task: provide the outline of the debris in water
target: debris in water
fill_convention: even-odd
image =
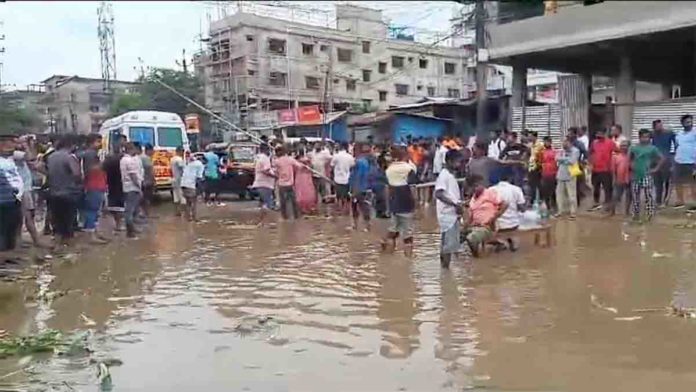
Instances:
[[[591,303],[595,306],[603,310],[608,311],[614,313],[618,313],[617,309],[612,307],[608,307],[600,303],[597,298],[594,294],[591,294],[590,297]]]
[[[652,257],[653,258],[669,258],[673,257],[673,255],[669,253],[665,253],[653,252]]]
[[[90,363],[95,364],[104,363],[107,367],[120,366],[123,364],[123,361],[117,358],[112,358],[109,357],[99,360],[92,358],[90,359]]]
[[[659,312],[662,312],[671,309],[668,307],[656,307],[654,308],[643,308],[633,309],[632,312],[639,313]]]
[[[521,336],[519,337],[506,337],[503,339],[507,342],[514,343],[524,343],[527,341],[527,337],[525,336]]]
[[[99,384],[102,391],[110,391],[112,388],[112,382],[110,373],[109,368],[104,362],[100,362],[97,366],[97,379]]]
[[[93,320],[88,317],[83,313],[81,313],[80,317],[86,326],[90,327],[95,326],[98,324]]]
[[[615,317],[614,320],[619,321],[633,321],[642,319],[642,316],[632,316],[630,317]]]
[[[696,309],[694,308],[681,307],[673,304],[672,307],[672,314],[673,314],[679,317],[687,318],[692,319],[696,318]]]

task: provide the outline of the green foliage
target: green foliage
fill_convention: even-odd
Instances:
[[[109,115],[112,117],[120,115],[129,111],[146,109],[149,105],[147,101],[138,91],[131,93],[121,92],[117,92],[114,97],[111,106]]]
[[[203,89],[201,81],[194,75],[175,70],[162,68],[153,68],[141,81],[139,92],[142,97],[149,103],[150,109],[171,112],[182,115],[193,112],[198,112],[193,106],[160,84],[155,81],[160,80],[175,89],[180,93],[192,99],[197,102],[203,102]]]
[[[11,103],[4,103],[0,103],[0,131],[18,134],[29,133],[33,133],[41,130],[43,123],[39,113],[23,108],[17,106]]]
[[[2,358],[14,355],[23,355],[42,352],[53,352],[62,342],[62,334],[56,330],[48,330],[36,335],[23,337],[8,337],[0,340],[0,358]]]
[[[20,337],[18,336],[11,336],[0,338],[0,358],[4,358],[15,355],[25,355],[44,352],[52,352],[61,355],[78,355],[87,352],[87,339],[89,335],[89,331],[80,331],[66,336],[57,330],[50,329],[33,335]]]
[[[141,83],[135,91],[130,93],[116,93],[110,115],[118,115],[133,110],[153,110],[177,113],[182,116],[188,113],[196,113],[201,112],[193,106],[157,82],[159,80],[171,86],[179,92],[197,102],[203,102],[203,87],[201,81],[194,75],[177,70],[162,68],[152,68],[148,74],[138,80]]]

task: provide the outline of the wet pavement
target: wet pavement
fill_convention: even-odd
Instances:
[[[118,357],[124,364],[110,368],[114,391],[458,391],[470,389],[486,391],[690,390],[696,383],[696,321],[675,316],[665,310],[671,303],[696,308],[696,231],[676,228],[671,221],[658,221],[648,226],[629,226],[620,219],[579,218],[576,222],[558,221],[555,226],[556,247],[535,249],[528,238],[518,253],[501,253],[472,261],[461,257],[448,272],[439,268],[437,227],[430,211],[417,223],[415,258],[379,254],[377,243],[386,225],[381,221],[371,233],[350,232],[348,219],[328,220],[320,218],[278,223],[259,231],[249,225],[257,213],[243,210],[253,204],[235,203],[227,207],[202,210],[204,222],[194,225],[173,217],[167,206],[160,209],[161,218],[137,241],[117,240],[103,247],[88,247],[75,257],[59,258],[36,270],[39,278],[0,283],[0,329],[23,335],[53,327],[62,331],[89,330],[90,354],[63,356],[45,354],[0,360],[0,390],[98,391],[96,360]]]

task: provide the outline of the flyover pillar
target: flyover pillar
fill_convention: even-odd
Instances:
[[[615,81],[616,91],[615,122],[622,126],[624,135],[630,138],[632,133],[633,117],[633,112],[636,92],[635,87],[635,81],[632,70],[631,59],[627,54],[623,54],[620,58],[619,65],[619,73]]]
[[[513,65],[512,80],[512,84],[511,107],[522,107],[526,99],[527,83],[527,68],[523,65],[518,63]]]

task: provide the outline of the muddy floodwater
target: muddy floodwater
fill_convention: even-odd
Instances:
[[[488,391],[687,391],[696,385],[696,320],[674,316],[664,309],[673,303],[696,308],[696,232],[659,221],[650,226],[629,226],[618,219],[580,218],[577,222],[559,221],[555,227],[556,246],[549,249],[534,248],[527,238],[519,252],[494,254],[484,259],[454,261],[450,272],[439,269],[437,226],[429,211],[417,224],[415,257],[407,260],[402,254],[380,255],[376,246],[386,222],[378,223],[373,233],[350,232],[348,220],[309,219],[292,223],[282,222],[260,231],[247,226],[255,212],[240,211],[249,204],[236,203],[231,207],[202,211],[203,222],[193,226],[171,216],[164,206],[155,225],[137,241],[118,240],[106,246],[90,248],[73,258],[57,258],[34,279],[0,284],[0,328],[21,335],[52,328],[66,332],[89,330],[90,354],[67,356],[38,354],[29,358],[11,357],[0,361],[0,390],[98,391],[95,360],[117,357],[123,364],[110,367],[113,391],[458,391],[470,389]],[[37,292],[59,293],[37,299]]]

